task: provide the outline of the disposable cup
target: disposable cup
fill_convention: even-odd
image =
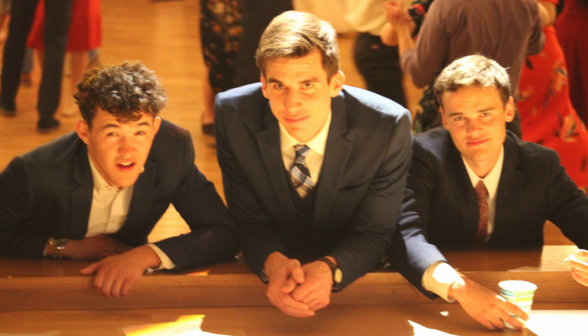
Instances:
[[[526,313],[530,313],[534,295],[537,288],[535,284],[526,281],[518,280],[509,280],[499,282],[500,295],[510,302],[518,307]],[[524,326],[526,322],[516,315],[509,312],[511,316],[517,318]],[[505,321],[505,326],[510,329],[516,329],[511,325]]]

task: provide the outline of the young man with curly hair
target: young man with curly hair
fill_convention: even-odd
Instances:
[[[118,65],[89,70],[78,85],[77,101],[83,117],[76,125],[76,131],[14,159],[0,175],[0,256],[40,258],[44,256],[99,261],[81,270],[81,274],[95,274],[94,288],[107,296],[126,295],[133,282],[149,269],[183,269],[231,259],[237,252],[235,228],[233,221],[213,186],[195,166],[193,146],[189,132],[157,116],[168,100],[154,73],[140,64],[125,63]],[[191,233],[171,238],[152,244],[146,244],[148,235],[171,203],[191,228]]]

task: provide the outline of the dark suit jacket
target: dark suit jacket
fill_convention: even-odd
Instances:
[[[191,229],[191,233],[164,240],[155,244],[176,264],[177,269],[198,266],[231,258],[237,253],[236,229],[234,223],[212,184],[199,172],[194,163],[194,150],[189,132],[163,119],[159,132],[155,138],[146,164],[135,185],[127,220],[121,229],[111,236],[132,247],[146,244],[148,234],[172,203]],[[86,146],[75,133],[70,133],[13,160],[0,175],[0,256],[42,257],[45,245],[49,237],[59,238],[82,239],[86,235],[92,200],[93,180]]]
[[[398,215],[411,153],[410,115],[407,110],[385,98],[361,89],[347,87],[331,102],[332,116],[321,174],[316,189],[316,196],[310,229],[305,231],[299,224],[280,148],[279,123],[272,113],[267,99],[263,97],[260,84],[251,84],[216,95],[215,120],[217,148],[229,210],[237,222],[242,251],[251,269],[260,276],[265,260],[272,252],[277,251],[289,257],[309,261],[328,254],[336,258],[344,275],[342,286],[346,285],[374,268],[385,255]]]
[[[440,127],[414,137],[413,159],[409,174],[397,233],[394,238],[389,260],[412,284],[422,290],[421,278],[428,266],[439,260],[445,260],[436,246],[472,246],[479,219],[477,198],[460,153],[454,145],[449,132]],[[491,247],[538,247],[543,245],[543,227],[546,220],[550,220],[558,226],[566,236],[581,248],[588,248],[588,198],[574,184],[560,164],[556,152],[539,145],[523,141],[508,131],[504,146],[504,161],[497,193],[494,230],[486,246]]]

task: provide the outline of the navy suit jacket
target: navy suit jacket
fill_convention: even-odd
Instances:
[[[320,179],[316,187],[316,195],[310,228],[306,230],[299,224],[281,152],[279,123],[272,113],[267,99],[263,97],[260,84],[251,84],[216,95],[215,124],[218,156],[229,210],[237,222],[242,251],[251,269],[261,277],[264,263],[269,254],[276,251],[292,258],[308,261],[327,255],[333,256],[338,262],[343,274],[343,287],[377,266],[385,254],[398,217],[411,151],[410,115],[408,111],[390,100],[361,89],[346,87],[331,103],[332,116]]]
[[[194,149],[189,132],[162,119],[161,127],[155,138],[144,168],[134,186],[134,190],[126,222],[113,237],[132,247],[147,243],[147,235],[172,203],[190,227],[191,233],[157,242],[157,246],[174,262],[178,269],[199,266],[232,258],[237,253],[237,236],[234,222],[212,184],[199,171],[194,163]],[[0,175],[0,256],[11,256],[40,258],[49,237],[75,239],[83,239],[87,231],[93,192],[93,180],[86,146],[75,133],[70,133],[13,160]]]
[[[455,146],[448,131],[440,127],[414,137],[413,158],[408,177],[397,233],[394,237],[389,259],[392,266],[403,274],[411,283],[424,292],[421,283],[423,272],[434,262],[445,259],[436,247],[472,246],[479,221],[478,203],[475,192],[460,153]],[[588,248],[588,199],[566,174],[555,151],[539,145],[523,141],[508,131],[504,146],[504,161],[497,192],[494,229],[486,247],[539,247],[543,245],[543,227],[546,220],[550,220],[559,227],[566,236],[581,248]]]

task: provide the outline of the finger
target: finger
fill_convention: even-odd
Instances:
[[[95,262],[97,263],[93,263],[86,267],[80,270],[80,274],[85,275],[91,275],[95,273],[99,268],[100,264],[100,262]]]
[[[580,257],[585,258],[585,261],[588,261],[588,250],[585,250],[581,249],[579,250],[578,250],[576,254]]]
[[[113,279],[112,286],[110,292],[110,296],[113,297],[119,297],[120,295],[121,288],[123,284],[124,279],[122,277],[118,276]]]
[[[295,317],[303,318],[308,317],[314,316],[315,315],[314,311],[310,310],[299,310],[286,306],[285,306],[280,310],[286,314]]]
[[[477,321],[489,330],[496,330],[496,327],[484,316],[480,316],[482,317],[476,317],[475,320]]]
[[[580,260],[570,258],[566,258],[565,261],[566,264],[578,269],[586,271],[588,271],[588,263]]]
[[[296,301],[293,297],[288,294],[281,294],[280,299],[281,303],[284,305],[297,310],[309,310],[309,309],[308,305],[302,302]]]
[[[304,273],[298,261],[296,261],[296,265],[290,265],[293,267],[289,267],[290,275],[291,273],[291,278],[299,284],[302,284],[305,280],[305,278]]]
[[[294,299],[298,301],[301,301],[307,296],[318,289],[319,283],[315,281],[310,281],[302,284],[295,289],[291,294]],[[312,299],[309,296],[308,300]]]
[[[584,277],[577,272],[573,267],[571,273],[574,279],[581,284],[588,287],[588,278]]]
[[[307,303],[308,304],[310,309],[315,312],[327,306],[328,306],[329,302],[327,301],[322,300],[318,299],[316,299],[312,301]]]
[[[110,272],[104,276],[104,279],[102,283],[101,289],[101,293],[107,297],[111,297],[111,292],[115,279],[115,277],[113,273]]]
[[[288,278],[288,279],[284,284],[282,288],[281,292],[287,294],[291,293],[297,288],[298,284],[293,278]]]
[[[135,279],[125,279],[127,280],[123,282],[121,289],[120,295],[123,296],[127,296],[133,283],[135,282]]]

